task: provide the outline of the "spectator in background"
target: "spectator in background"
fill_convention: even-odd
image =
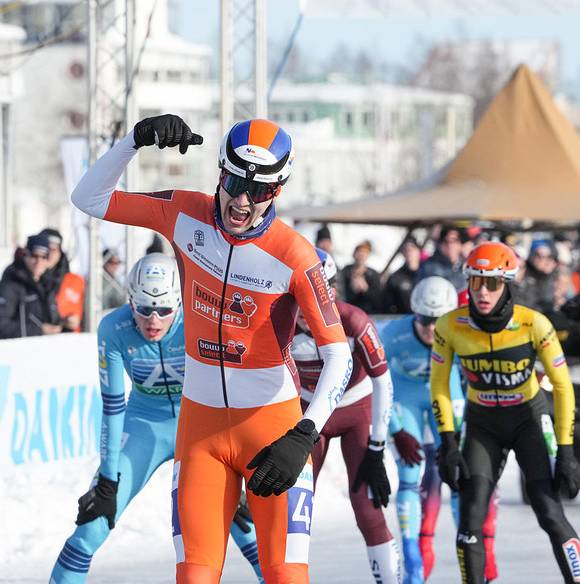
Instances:
[[[407,236],[401,247],[401,253],[405,260],[404,265],[388,277],[383,290],[379,311],[386,314],[411,314],[410,300],[411,292],[415,282],[420,265],[421,253],[421,249],[413,236]]]
[[[44,234],[37,234],[29,237],[23,254],[18,254],[12,264],[5,269],[0,284],[0,338],[14,338],[54,334],[62,332],[62,328],[54,294],[48,290],[43,282],[42,277],[48,269],[49,261],[49,244],[48,237]]]
[[[333,244],[330,231],[327,225],[325,224],[316,232],[315,247],[322,249],[332,257],[333,257]],[[336,283],[334,287],[335,291],[335,298],[344,299],[344,285],[342,271],[337,264],[336,269]]]
[[[369,314],[376,313],[379,309],[380,287],[380,277],[377,271],[367,265],[368,258],[372,250],[372,244],[368,241],[364,241],[357,245],[353,253],[354,263],[346,266],[342,272],[342,279],[344,294],[344,300],[349,303],[357,306]]]
[[[556,283],[558,278],[558,257],[554,243],[546,238],[532,241],[526,267],[526,273],[522,280],[515,288],[515,302],[543,313],[551,312],[554,308],[555,302]]]
[[[153,253],[165,253],[163,242],[160,236],[156,233],[154,233],[151,244],[146,248],[146,255]]]
[[[103,252],[103,274],[102,291],[103,309],[107,310],[119,307],[126,302],[126,296],[124,288],[118,278],[119,272],[122,262],[117,252],[113,249],[105,249]]]
[[[85,281],[81,276],[70,271],[68,258],[62,249],[62,236],[57,229],[47,228],[40,233],[47,236],[49,245],[48,270],[42,275],[42,280],[49,292],[55,295],[56,303],[63,328],[63,332],[80,332],[82,319],[85,293]]]
[[[459,293],[466,289],[467,285],[462,269],[463,265],[462,246],[462,233],[459,228],[451,226],[452,227],[445,227],[441,230],[440,237],[436,250],[432,257],[422,264],[417,275],[417,281],[433,276],[440,276],[450,281]]]
[[[317,232],[316,236],[315,247],[319,248],[326,252],[332,256],[333,254],[333,245],[330,231],[327,225],[325,223]]]

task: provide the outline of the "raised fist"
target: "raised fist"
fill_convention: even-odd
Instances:
[[[178,116],[170,114],[166,114],[149,118],[142,120],[135,125],[133,133],[135,144],[135,148],[157,144],[160,149],[167,147],[179,146],[179,150],[181,154],[185,154],[190,145],[198,145],[203,143],[203,139],[200,135],[192,133],[188,125]]]

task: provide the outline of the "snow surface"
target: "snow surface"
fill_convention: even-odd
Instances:
[[[76,500],[87,488],[99,460],[94,458],[71,461],[48,466],[41,465],[24,468],[13,475],[0,477],[0,583],[47,583],[52,566],[67,536],[72,532],[76,511]],[[135,584],[174,582],[174,556],[171,538],[170,505],[171,464],[166,464],[154,476],[144,491],[136,497],[105,544],[94,557],[88,582],[96,584],[112,583]],[[336,439],[332,444],[319,482],[315,505],[310,561],[311,583],[316,584],[374,584],[367,564],[365,546],[355,524],[346,488],[346,475]],[[540,529],[530,508],[521,503],[517,467],[512,457],[500,482],[501,504],[498,518],[497,555],[500,573],[499,583],[558,584],[561,579],[546,536]],[[460,582],[454,547],[455,532],[447,499],[441,512],[435,543],[437,560],[430,584]],[[221,583],[226,584],[255,583],[253,572],[231,540]],[[577,530],[580,526],[580,504],[574,503],[566,506],[567,516]],[[387,510],[388,524],[398,538],[395,508],[392,503]],[[391,460],[388,467],[392,485],[396,487],[396,470]]]

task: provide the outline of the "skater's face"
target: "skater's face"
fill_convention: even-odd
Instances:
[[[136,324],[139,331],[146,340],[151,342],[155,342],[159,341],[166,335],[174,321],[177,311],[178,310],[173,311],[170,315],[160,318],[157,312],[153,312],[149,317],[144,316],[133,309],[133,313]]]
[[[470,278],[469,293],[472,300],[475,305],[478,312],[482,315],[487,315],[495,308],[504,291],[505,283],[502,278],[491,278],[481,277],[476,283],[474,278]]]
[[[231,197],[220,184],[219,191],[219,198],[220,202],[221,218],[227,232],[233,235],[238,235],[246,232],[253,226],[257,219],[263,215],[273,202],[269,200],[255,204],[250,198],[246,192],[242,193],[235,197]]]
[[[432,346],[434,340],[434,336],[435,326],[436,319],[432,318],[428,318],[421,315],[416,315],[414,322],[415,329],[421,341],[427,345]]]

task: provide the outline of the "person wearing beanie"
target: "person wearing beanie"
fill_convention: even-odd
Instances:
[[[411,293],[416,280],[421,258],[421,249],[413,236],[408,236],[404,241],[401,247],[401,253],[405,260],[404,265],[388,277],[383,290],[379,312],[387,314],[409,314],[412,312],[410,303]]]
[[[48,290],[55,295],[57,307],[63,327],[63,332],[80,332],[84,306],[85,292],[85,282],[83,277],[70,271],[68,258],[62,248],[63,237],[58,230],[51,228],[46,228],[40,233],[47,236],[49,245],[48,268],[43,277],[43,281]]]
[[[62,329],[54,295],[46,286],[43,281],[43,276],[48,269],[49,241],[46,234],[41,233],[29,237],[24,250],[4,272],[0,284],[0,338],[15,338],[60,333]]]
[[[537,239],[532,242],[529,253],[524,277],[514,288],[515,298],[518,303],[543,313],[551,312],[555,306],[555,294],[558,277],[558,260],[557,251],[553,241],[545,239]]]
[[[466,289],[466,280],[462,272],[463,260],[463,249],[462,230],[453,226],[442,227],[436,251],[429,259],[422,264],[417,275],[417,281],[433,276],[440,276],[452,282],[459,294]]]

